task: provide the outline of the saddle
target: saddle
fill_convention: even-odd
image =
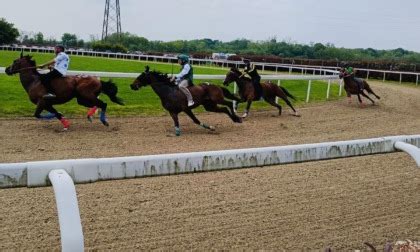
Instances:
[[[363,79],[354,77],[355,78],[353,78],[356,83],[357,84],[359,89],[362,90],[365,88],[364,85],[364,81]]]

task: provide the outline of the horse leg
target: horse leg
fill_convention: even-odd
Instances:
[[[170,112],[170,114],[174,122],[175,128],[175,134],[176,136],[180,136],[181,135],[181,131],[179,127],[178,113],[172,112]]]
[[[54,114],[57,119],[61,122],[63,126],[63,130],[66,131],[70,126],[70,121],[64,118],[61,113],[58,112],[52,105],[48,104],[47,104],[45,108],[46,110],[52,114]]]
[[[239,103],[243,102],[245,101],[235,95],[229,92],[230,91],[225,88],[222,88],[223,94],[225,98],[235,101],[235,106],[233,107],[232,105],[234,113],[236,113],[237,109],[239,105]]]
[[[366,95],[362,90],[361,95],[365,97],[372,102],[373,105],[375,105],[375,102],[367,95]]]
[[[247,102],[247,106],[243,115],[242,114],[242,118],[246,118],[249,114],[250,108],[252,103],[252,99],[249,99]]]
[[[220,104],[222,104],[228,107],[229,108],[231,113],[235,119],[234,121],[240,123],[242,122],[242,119],[236,115],[236,110],[233,105],[233,102],[225,100]]]
[[[104,102],[97,98],[96,99],[97,105],[100,109],[101,108],[100,116],[100,120],[104,125],[108,127],[109,125],[109,123],[108,123],[106,115],[107,103]]]
[[[282,113],[282,108],[279,104],[278,105],[275,101],[274,97],[264,97],[264,100],[271,105],[275,107],[279,110],[279,117]]]
[[[294,113],[293,115],[297,117],[301,117],[300,116],[293,106],[291,102],[289,100],[286,95],[281,95],[283,96],[277,96],[280,98],[292,109]],[[279,115],[281,115],[281,111],[279,111]],[[274,104],[276,104],[274,100],[273,99]]]
[[[94,115],[97,109],[97,106],[94,106],[94,104],[88,100],[84,98],[80,97],[77,97],[77,100],[78,104],[89,108],[88,112],[87,113],[87,118],[91,123],[92,121],[93,115]]]
[[[223,107],[218,107],[216,103],[206,103],[202,105],[204,106],[204,107],[207,111],[219,113],[224,113],[228,115],[230,117],[233,122],[237,123],[241,123],[242,121],[236,114],[232,114],[228,109],[229,108]]]
[[[373,90],[371,89],[369,85],[368,86],[366,82],[365,84],[365,88],[366,90],[369,94],[373,94],[379,101],[380,97],[379,96],[375,94]]]
[[[360,96],[360,92],[358,92],[357,95],[359,102],[361,107],[363,107],[363,102]]]
[[[347,94],[348,104],[351,104],[352,102],[352,98],[350,93],[348,91]]]
[[[42,110],[43,111],[45,107],[45,101],[43,100],[39,100],[37,104],[36,111],[35,109],[34,117],[36,117],[38,119],[44,119],[41,114]]]
[[[209,130],[214,131],[215,129],[215,127],[210,125],[210,126],[200,122],[196,117],[191,110],[192,109],[188,109],[184,111],[193,121],[195,124],[199,125],[204,128]]]

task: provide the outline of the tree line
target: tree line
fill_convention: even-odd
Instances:
[[[15,28],[13,24],[9,23],[4,19],[0,19],[0,44],[6,44],[18,42],[27,45],[50,46],[60,43],[67,47],[91,49],[98,51],[124,52],[131,52],[148,54],[181,53],[191,54],[200,58],[208,57],[214,52],[234,53],[240,55],[253,55],[285,58],[339,61],[372,61],[402,62],[409,63],[420,64],[420,53],[399,48],[391,50],[379,50],[371,48],[350,49],[346,48],[339,48],[330,43],[325,44],[319,43],[301,44],[290,41],[280,41],[275,38],[261,41],[253,41],[246,39],[238,39],[227,42],[206,38],[193,40],[159,41],[153,41],[137,35],[126,32],[119,36],[116,34],[111,35],[106,41],[101,41],[92,37],[90,41],[85,41],[79,38],[74,34],[64,33],[59,41],[52,38],[46,39],[41,32],[30,34],[21,33]]]

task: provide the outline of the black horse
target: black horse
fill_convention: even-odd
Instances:
[[[240,123],[243,121],[234,112],[232,101],[225,100],[225,97],[232,99],[238,99],[226,89],[218,86],[204,83],[195,86],[189,87],[190,92],[191,92],[195,105],[188,108],[186,96],[179,90],[177,86],[172,83],[166,74],[154,71],[149,71],[149,67],[147,65],[145,72],[141,73],[130,86],[134,90],[138,90],[142,87],[150,85],[161,100],[162,106],[170,113],[175,125],[175,133],[178,137],[181,133],[179,125],[178,114],[184,112],[198,125],[206,129],[214,131],[215,128],[200,122],[193,113],[192,109],[202,105],[207,111],[227,114],[233,122]],[[217,106],[219,105],[223,105],[223,107]]]
[[[380,97],[376,95],[365,80],[359,78],[355,78],[351,75],[346,74],[345,69],[341,69],[339,74],[339,78],[344,80],[344,88],[347,94],[348,99],[350,104],[351,102],[351,95],[357,95],[359,101],[362,106],[363,102],[360,96],[361,95],[363,96],[372,102],[372,104],[376,104],[375,103],[364,91],[365,89],[369,94],[373,94],[379,101]]]
[[[228,85],[233,82],[236,82],[238,86],[241,99],[241,102],[247,101],[247,106],[244,114],[242,117],[244,118],[248,116],[249,112],[252,102],[256,100],[255,91],[251,79],[247,77],[243,76],[242,72],[233,66],[226,75],[226,77],[223,83],[224,85]],[[299,116],[297,112],[290,101],[289,101],[288,97],[294,100],[296,100],[294,96],[288,92],[288,90],[283,87],[280,87],[270,82],[268,83],[261,83],[263,93],[262,96],[266,102],[278,109],[280,116],[282,113],[282,107],[276,103],[276,97],[281,98],[293,111],[295,116]]]

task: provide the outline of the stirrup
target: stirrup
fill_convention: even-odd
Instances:
[[[56,98],[56,95],[51,93],[46,93],[48,94],[43,95],[43,98],[51,99],[52,98]]]

